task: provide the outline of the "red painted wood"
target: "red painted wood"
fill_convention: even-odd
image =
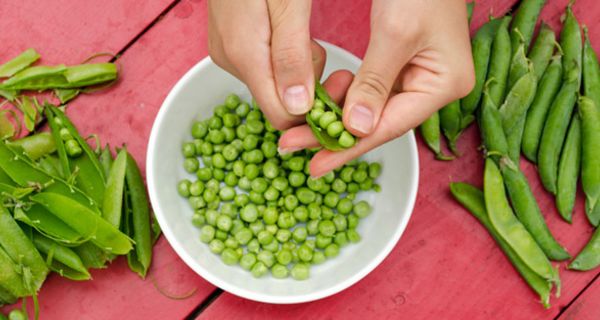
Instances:
[[[198,319],[305,319],[361,319],[552,319],[593,279],[597,271],[582,273],[565,270],[565,263],[558,264],[563,285],[561,298],[552,298],[552,309],[546,310],[536,301],[537,297],[527,286],[482,227],[461,207],[452,200],[447,187],[450,181],[466,181],[481,185],[483,166],[482,156],[475,150],[480,143],[476,128],[470,128],[458,146],[465,153],[459,160],[448,163],[436,161],[419,138],[421,176],[418,198],[413,216],[404,235],[390,256],[372,273],[353,287],[332,297],[306,304],[279,306],[253,302],[225,293],[200,315]],[[368,3],[337,2],[315,2],[312,27],[318,37],[335,42],[359,55],[364,53],[368,40]],[[523,160],[522,166],[531,183],[550,228],[558,240],[572,253],[578,253],[593,232],[583,213],[583,197],[579,193],[576,211],[572,225],[563,222],[556,211],[553,198],[543,190],[534,167]],[[593,0],[580,0],[575,6],[575,14],[586,24],[599,26],[592,30],[592,41],[600,41],[600,26],[595,19],[600,8]],[[509,8],[514,1],[484,1],[478,6],[473,21],[474,28],[482,24],[490,11],[497,15]],[[551,1],[542,14],[542,19],[547,20],[558,30],[560,25],[558,19],[567,1]],[[599,301],[600,292],[590,292],[590,301]],[[356,16],[345,16],[343,12],[353,12]]]
[[[600,308],[598,308],[598,303],[600,300],[600,281],[596,280],[591,286],[587,288],[575,302],[557,319],[560,320],[595,320],[600,319]]]

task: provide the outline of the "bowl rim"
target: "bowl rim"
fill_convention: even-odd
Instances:
[[[168,107],[179,93],[195,75],[207,66],[214,63],[209,55],[197,63],[180,78],[164,100],[153,123],[147,148],[146,165],[146,177],[150,201],[156,218],[167,241],[176,253],[184,262],[190,268],[201,277],[213,285],[231,294],[254,301],[275,304],[288,304],[303,303],[318,300],[338,293],[357,283],[375,269],[388,256],[399,241],[401,236],[404,232],[414,210],[418,188],[419,176],[419,160],[416,139],[412,130],[405,134],[412,152],[410,160],[415,164],[415,170],[410,173],[410,191],[408,195],[407,208],[408,213],[405,218],[401,220],[393,235],[377,255],[358,272],[344,280],[339,282],[332,286],[309,293],[290,297],[265,294],[240,287],[221,280],[206,269],[180,245],[174,232],[169,228],[161,227],[168,225],[166,218],[161,211],[158,196],[159,189],[155,183],[155,177],[153,173],[155,166],[154,156],[157,151],[158,132],[163,123],[168,111]],[[329,52],[334,52],[348,58],[354,63],[360,65],[361,60],[353,54],[342,48],[321,40],[317,40]]]

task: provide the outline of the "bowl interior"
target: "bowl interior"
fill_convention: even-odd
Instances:
[[[370,161],[380,161],[384,167],[378,182],[383,190],[379,193],[372,192],[362,193],[359,198],[365,199],[373,205],[374,209],[371,215],[360,222],[358,230],[363,239],[359,242],[342,248],[338,257],[318,266],[312,266],[309,280],[299,281],[291,279],[280,280],[267,276],[257,279],[239,266],[226,266],[221,262],[220,257],[210,252],[207,245],[199,241],[199,230],[191,224],[192,210],[185,199],[178,195],[176,185],[179,180],[194,177],[183,170],[182,165],[184,159],[180,150],[183,142],[191,139],[190,129],[194,119],[204,119],[212,115],[213,106],[223,102],[226,96],[233,92],[250,102],[251,97],[245,85],[214,64],[210,58],[206,58],[190,70],[175,86],[165,101],[153,126],[148,153],[147,173],[149,192],[154,211],[166,238],[185,263],[201,276],[213,284],[229,292],[253,300],[274,303],[294,303],[315,300],[339,292],[362,278],[381,262],[397,242],[407,223],[413,208],[418,183],[418,163],[415,139],[411,132],[367,154],[363,158]],[[360,60],[343,49],[324,43],[328,56],[324,76],[339,69],[357,70]]]

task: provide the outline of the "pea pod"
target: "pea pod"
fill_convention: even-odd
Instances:
[[[594,102],[590,99],[586,97],[581,97],[578,104],[580,117],[582,122],[582,152],[581,165],[582,169],[581,173],[583,190],[586,196],[586,201],[585,206],[588,219],[592,225],[597,226],[600,222],[600,159],[597,154],[600,149],[600,112]]]
[[[531,70],[520,78],[508,93],[504,102],[499,109],[502,118],[503,128],[505,133],[510,134],[515,128],[519,122],[520,119],[525,118],[528,110],[533,102],[537,88],[537,84],[533,73],[533,69],[529,69]]]
[[[113,163],[113,159],[109,145],[106,145],[104,149],[101,152],[99,156],[99,162],[104,172],[105,177],[109,178],[108,177]]]
[[[418,127],[424,140],[428,147],[434,152],[436,159],[441,160],[451,160],[454,158],[444,155],[441,149],[441,139],[440,120],[440,116],[438,112],[435,112],[424,122]]]
[[[54,155],[48,155],[50,156],[45,156],[37,160],[37,167],[50,176],[61,177],[64,175],[60,166],[60,160]]]
[[[584,95],[593,100],[597,107],[600,108],[600,65],[596,53],[591,45],[588,33],[588,29],[584,28],[585,39],[583,55],[583,89]]]
[[[527,58],[525,50],[525,43],[521,42],[518,46],[516,51],[512,57],[509,70],[509,74],[506,88],[509,93],[517,81],[530,71],[533,71],[533,65],[530,65],[531,62]],[[515,32],[520,33],[516,29]]]
[[[123,201],[124,188],[127,163],[127,153],[125,149],[122,149],[118,154],[108,176],[107,185],[105,191],[103,209],[103,218],[117,228],[119,228],[121,217]]]
[[[524,115],[523,117],[519,119],[514,129],[506,136],[508,145],[508,155],[511,160],[515,163],[520,163],[521,145],[525,124],[526,119]]]
[[[460,102],[461,101],[457,100],[452,102],[443,108],[439,110],[439,115],[441,128],[444,135],[447,139],[449,148],[455,155],[459,155],[456,145],[456,143],[463,129],[461,122],[462,120],[462,116],[460,106]]]
[[[523,135],[522,146],[523,154],[532,162],[537,162],[537,155],[542,133],[548,112],[552,103],[556,96],[561,86],[562,70],[562,55],[557,55],[552,58],[552,61],[544,73],[542,77],[534,99],[528,111]]]
[[[73,99],[78,96],[81,91],[80,89],[56,89],[55,88],[54,93],[59,100],[61,104],[65,104]]]
[[[36,292],[27,288],[22,275],[18,273],[18,267],[2,247],[0,247],[0,291],[3,291],[7,302],[11,302],[10,299],[27,296],[35,293]]]
[[[0,84],[1,89],[23,90],[71,89],[100,84],[115,80],[118,74],[116,66],[112,63],[92,63],[66,67],[65,65],[49,66],[36,66],[25,69]]]
[[[496,80],[489,84],[489,93],[491,98],[495,105],[501,105],[504,99],[512,56],[510,36],[508,30],[511,19],[511,16],[506,16],[500,21],[502,21],[495,35],[494,41],[492,46],[489,69],[487,79],[492,79]]]
[[[579,88],[579,82],[578,77],[580,72],[578,66],[565,71],[567,75],[566,79],[554,100],[550,109],[546,120],[541,138],[538,153],[538,171],[544,187],[551,193],[556,194],[559,155],[565,139],[569,123],[566,119],[570,119],[577,99],[577,95]]]
[[[24,278],[26,287],[32,293],[36,292],[41,286],[45,279],[49,271],[40,255],[31,242],[5,207],[1,205],[0,210],[0,236],[0,245],[14,262],[22,268],[28,270],[23,272],[29,273],[30,278]]]
[[[149,204],[145,187],[141,173],[133,157],[127,151],[121,150],[125,152],[127,161],[126,168],[126,176],[125,176],[130,204],[131,210],[131,227],[129,231],[132,232],[131,236],[135,242],[134,250],[129,253],[128,260],[131,268],[133,263],[132,270],[137,271],[140,276],[144,278],[149,268],[152,258],[152,244],[150,224],[150,211]]]
[[[600,265],[600,228],[596,228],[590,240],[582,250],[576,257],[569,265],[568,268],[574,270],[587,271],[595,268]]]
[[[101,269],[106,267],[106,263],[110,260],[108,253],[92,243],[88,241],[78,246],[73,248],[73,249],[78,255],[81,258],[82,262],[86,268]]]
[[[560,214],[567,222],[571,222],[572,213],[575,203],[577,188],[577,184],[580,171],[581,155],[581,128],[579,116],[576,113],[573,117],[561,154],[558,171],[556,206]]]
[[[14,294],[10,292],[6,289],[1,286],[0,287],[0,306],[7,304],[12,304],[16,302],[17,298]],[[0,315],[0,320],[7,320],[6,316]],[[0,264],[1,266],[1,261]],[[0,282],[2,281],[1,279]]]
[[[15,209],[14,217],[15,219],[28,225],[47,237],[65,245],[77,245],[86,241],[88,241],[64,222],[52,214],[46,209],[39,205],[35,204],[26,210],[19,209]]]
[[[26,68],[38,60],[40,56],[34,49],[30,48],[21,53],[16,57],[5,63],[0,66],[0,77],[9,77],[22,70]]]
[[[450,189],[455,199],[460,203],[483,225],[503,251],[517,270],[529,285],[540,297],[542,303],[547,309],[549,306],[549,301],[552,285],[531,270],[504,239],[493,226],[486,211],[483,192],[475,187],[465,183],[450,183]]]
[[[525,43],[525,49],[527,49],[532,39],[537,19],[547,0],[523,0],[520,4],[518,9],[514,16],[514,18],[511,27],[511,43],[513,48],[513,52],[516,52],[516,47],[521,40]],[[519,30],[519,34],[514,30]]]
[[[556,44],[556,36],[554,32],[546,23],[542,22],[538,35],[528,55],[529,60],[533,63],[534,71],[537,81],[540,81],[547,67],[551,61]]]
[[[487,87],[484,91],[483,101],[479,118],[480,129],[482,138],[483,144],[488,154],[489,154],[493,157],[503,156],[508,154],[508,144],[502,126],[501,116],[490,96]]]
[[[485,163],[484,180],[484,195],[486,207],[491,223],[501,236],[504,239],[531,270],[547,281],[560,287],[560,281],[558,274],[532,236],[519,221],[515,216],[508,202],[504,188],[504,182],[500,171],[493,160],[488,158]]]
[[[68,83],[69,83],[68,88],[81,87],[89,86],[107,82],[115,80],[117,77],[117,69],[115,63],[91,63],[85,64],[71,66],[65,70],[64,75]]]
[[[15,101],[19,93],[17,90],[5,89],[0,89],[0,96],[10,101]]]
[[[10,143],[12,146],[16,146],[20,147],[23,151],[30,159],[35,161],[44,156],[52,153],[56,151],[56,146],[53,139],[51,134],[46,132],[39,133],[22,138]]]
[[[82,280],[89,280],[91,277],[87,269],[86,269],[78,255],[71,249],[63,246],[41,235],[34,233],[33,236],[33,242],[35,246],[41,253],[45,255],[48,265],[50,269],[64,277],[73,280],[81,281]]]
[[[501,20],[491,20],[482,26],[475,35],[472,40],[472,54],[475,71],[475,85],[471,92],[465,97],[461,99],[461,110],[463,117],[470,116],[474,113],[478,106],[481,99],[490,60],[490,55],[493,41],[497,30]],[[463,121],[463,127],[470,121]]]
[[[573,13],[572,8],[573,3],[571,2],[568,6],[566,12],[562,30],[560,36],[560,46],[563,52],[563,67],[565,71],[564,78],[567,82],[569,77],[567,71],[571,68],[578,68],[577,84],[579,84],[581,80],[582,56],[582,37],[579,24]]]
[[[59,194],[50,192],[41,192],[29,198],[33,201],[40,204],[84,237],[89,237],[94,244],[110,253],[117,254],[127,254],[132,248],[131,240],[94,212],[87,207],[82,205],[69,197]]]

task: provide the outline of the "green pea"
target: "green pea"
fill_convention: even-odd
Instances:
[[[289,194],[291,195],[287,195],[284,200],[284,205],[287,210],[292,211],[298,206],[298,199],[295,195]]]
[[[216,116],[212,116],[208,121],[208,128],[213,130],[220,129],[223,125],[222,120],[220,117]],[[210,131],[209,129],[208,135],[210,135]]]
[[[260,171],[259,167],[255,164],[251,163],[251,164],[246,165],[244,169],[244,176],[251,180],[257,178],[260,173]]]
[[[293,210],[293,214],[296,220],[300,222],[305,222],[308,220],[309,212],[308,214],[308,209],[304,206],[298,206]]]
[[[296,220],[294,216],[289,212],[283,212],[279,215],[277,224],[279,228],[282,228],[287,229],[291,228],[296,224]]]
[[[297,254],[300,260],[304,262],[309,262],[312,260],[313,256],[313,249],[312,249],[308,246],[305,244],[304,244],[300,246],[297,251]]]
[[[318,123],[321,128],[325,129],[332,123],[337,120],[337,118],[336,114],[332,111],[326,111],[320,116],[319,121]]]
[[[371,213],[371,207],[369,203],[363,200],[364,201],[359,201],[354,207],[354,212],[359,218],[363,218],[367,216]]]
[[[251,180],[246,176],[242,176],[238,181],[238,185],[242,190],[249,191],[251,188]]]
[[[240,257],[239,256],[235,250],[231,248],[226,248],[222,251],[221,256],[221,258],[223,262],[227,265],[234,265],[238,263]]]
[[[247,121],[257,120],[261,120],[262,118],[262,113],[261,111],[257,109],[253,109],[248,113],[247,118],[246,116]]]
[[[337,120],[328,125],[326,130],[328,135],[334,138],[339,138],[342,133],[345,129],[343,124],[341,121]]]
[[[340,194],[345,192],[347,187],[347,185],[344,181],[339,178],[336,178],[332,184],[331,186],[332,190]]]
[[[293,171],[302,171],[304,167],[305,160],[304,157],[298,156],[294,156],[296,157],[293,157],[286,162],[289,169]]]
[[[303,185],[306,180],[306,176],[301,172],[291,172],[288,177],[289,184],[293,187],[299,187]]]
[[[338,140],[339,145],[343,148],[349,148],[353,146],[356,142],[356,140],[354,136],[348,132],[349,131],[344,130],[339,137]]]
[[[334,192],[329,192],[325,195],[324,200],[324,204],[329,207],[331,208],[335,208],[337,205],[340,199],[339,194],[338,194]]]
[[[177,186],[178,192],[182,197],[186,197],[186,198],[190,196],[190,190],[191,183],[189,180],[185,179],[179,182]]]
[[[313,236],[317,234],[319,232],[318,229],[319,220],[309,220],[306,226],[307,234],[311,236]]]
[[[236,249],[239,248],[239,242],[233,237],[226,237],[226,239],[224,242],[225,246],[228,248]],[[224,234],[227,236],[227,233]]]
[[[195,213],[192,217],[192,223],[195,227],[199,228],[203,226],[206,222],[204,215]]]
[[[329,258],[336,257],[338,254],[339,256],[339,246],[335,243],[331,243],[331,244],[327,246],[324,250],[324,253],[327,258]]]
[[[204,141],[200,149],[200,153],[204,156],[211,156],[214,151],[213,146],[210,142],[206,141]]]
[[[347,218],[348,224],[348,228],[352,229],[357,227],[360,219],[356,214],[349,214]]]
[[[322,189],[325,183],[324,182],[322,178],[317,178],[317,179],[310,177],[306,180],[307,187],[312,190],[317,192]]]
[[[252,252],[253,253],[258,254],[258,253],[260,249],[260,245],[257,239],[252,239],[248,242],[247,247],[248,252]]]
[[[259,204],[263,204],[267,201],[266,200],[262,194],[253,190],[249,192],[249,198],[252,203]]]
[[[271,268],[271,272],[274,278],[279,279],[283,279],[288,277],[289,273],[289,271],[286,266],[280,264],[276,264]]]
[[[258,218],[258,210],[255,204],[250,203],[246,205],[241,209],[240,216],[243,221],[251,223],[257,220]]]
[[[182,152],[184,156],[184,157],[188,158],[193,157],[196,155],[196,148],[194,143],[192,142],[187,142],[182,145]]]
[[[319,226],[318,227],[320,234],[327,237],[331,237],[335,234],[336,230],[336,227],[334,223],[330,220],[323,220],[319,222]]]
[[[305,263],[296,263],[292,268],[290,272],[291,275],[293,279],[298,280],[303,280],[308,279],[310,272],[310,267]]]
[[[347,166],[343,168],[340,173],[340,178],[343,182],[348,183],[352,182],[353,180],[353,174],[355,170],[353,167],[349,167]]]
[[[334,238],[334,243],[338,245],[339,247],[343,247],[348,244],[349,241],[345,232],[337,232]]]
[[[252,239],[253,235],[252,231],[248,228],[244,227],[241,227],[235,234],[235,238],[240,244],[245,245],[249,243]]]
[[[290,230],[286,229],[278,229],[278,230],[275,236],[278,242],[284,243],[288,241],[292,236],[292,232]]]
[[[265,266],[270,267],[275,263],[275,257],[271,251],[269,251],[263,250],[258,253],[257,258],[258,261],[263,263]]]
[[[361,238],[361,237],[358,232],[354,229],[349,229],[346,233],[347,238],[350,242],[355,243],[356,243],[360,242]]]
[[[251,272],[254,277],[259,278],[263,276],[268,272],[268,268],[267,267],[263,262],[259,261],[255,263],[251,270]]]
[[[227,215],[228,216],[233,219],[234,218],[236,218],[238,213],[237,207],[234,203],[228,202],[230,203],[223,203],[220,210],[221,214]]]
[[[264,124],[259,120],[248,120],[246,123],[248,130],[251,134],[261,134],[264,130]]]
[[[201,196],[204,191],[205,187],[203,182],[201,181],[196,181],[193,183],[189,184],[188,191],[189,189],[189,194],[193,196]]]
[[[251,183],[251,189],[256,192],[260,193],[264,193],[267,189],[268,188],[268,184],[266,180],[263,178],[255,178]]]
[[[244,102],[242,102],[236,107],[235,111],[238,116],[242,118],[245,118],[248,114],[250,111],[250,107],[248,103]]]
[[[240,177],[244,176],[245,172],[245,164],[244,162],[240,160],[236,160],[233,164],[232,171],[237,177]]]
[[[232,172],[228,172],[226,175],[225,173],[224,182],[227,186],[234,187],[237,185],[239,180],[237,176]]]
[[[257,220],[251,223],[250,223],[249,227],[252,232],[255,236],[257,236],[259,232],[264,230],[265,228],[265,226],[262,220]]]
[[[313,253],[313,257],[311,263],[315,264],[316,265],[320,264],[326,261],[326,257],[324,253],[321,251],[314,251]]]
[[[280,194],[278,190],[271,186],[269,186],[265,191],[263,195],[266,201],[274,201],[278,199]]]
[[[292,254],[290,250],[286,249],[283,249],[277,253],[276,258],[278,263],[282,265],[288,265],[292,260]]]
[[[325,206],[321,206],[321,218],[325,220],[329,220],[333,218],[334,214],[332,208]]]
[[[352,212],[354,206],[351,199],[347,197],[347,198],[340,199],[340,201],[338,203],[336,208],[338,212],[339,213],[343,215],[347,215],[351,212]]]
[[[214,239],[210,241],[209,246],[210,251],[215,254],[219,254],[222,253],[225,248],[225,245],[223,241],[219,239]]]
[[[273,253],[274,253],[278,252],[280,248],[279,243],[277,240],[274,240],[268,244],[264,245],[262,245],[263,250],[269,251]],[[274,227],[276,226],[272,226],[270,227]]]
[[[337,231],[344,231],[347,229],[348,225],[346,217],[341,215],[335,215],[332,220],[334,224]]]
[[[188,201],[190,205],[193,209],[198,209],[202,208],[206,206],[206,202],[202,197],[198,196],[192,196],[190,197],[189,197]]]
[[[193,137],[197,139],[201,139],[205,137],[207,135],[208,131],[208,126],[206,122],[198,121],[196,121],[192,126],[191,132]]]
[[[248,271],[250,270],[257,261],[256,255],[253,253],[247,253],[243,255],[240,260],[240,266],[244,269]]]
[[[210,225],[206,225],[202,227],[200,231],[200,240],[205,243],[209,243],[210,241],[214,239],[215,235],[215,231],[216,232],[214,227]]]
[[[243,194],[238,194],[234,197],[234,201],[235,205],[240,206],[238,207],[243,207],[249,203],[250,201],[249,196],[246,194],[241,193]]]
[[[292,233],[292,238],[298,243],[304,242],[306,239],[308,235],[307,229],[305,227],[299,226],[301,227],[296,227]]]
[[[200,168],[196,171],[196,175],[199,180],[205,182],[211,179],[212,177],[212,172],[209,168],[205,167],[201,168]]]

